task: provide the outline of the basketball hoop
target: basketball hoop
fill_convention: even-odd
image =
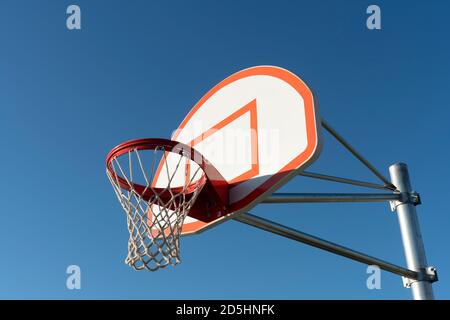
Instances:
[[[125,262],[136,270],[147,269],[151,271],[180,263],[180,248],[179,239],[185,218],[193,208],[203,189],[205,194],[202,198],[212,200],[207,203],[203,200],[195,206],[198,213],[209,214],[222,214],[226,212],[226,184],[218,172],[197,152],[186,145],[174,141],[162,139],[138,139],[123,143],[116,147],[108,154],[106,162],[108,176],[116,194],[127,216],[127,224],[129,233],[128,252]],[[165,184],[161,185],[154,182],[155,174],[166,175]],[[168,153],[172,162],[168,164]],[[180,170],[184,179],[180,180]],[[161,163],[165,164],[161,171]],[[185,169],[189,164],[189,170]]]

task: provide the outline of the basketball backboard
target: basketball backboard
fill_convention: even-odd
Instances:
[[[200,232],[238,213],[247,211],[264,199],[316,159],[320,152],[321,141],[320,120],[312,92],[300,78],[285,69],[272,66],[257,66],[235,73],[215,86],[201,98],[174,132],[171,139],[186,144],[201,153],[220,173],[229,185],[228,204],[229,209],[226,215],[201,220],[187,215],[182,228],[183,235]],[[168,186],[167,175],[159,174],[163,171],[172,171],[171,163],[179,163],[178,155],[170,153],[165,160],[160,162],[153,181],[153,187]],[[191,167],[196,164],[185,157],[182,170],[178,170],[176,175],[172,177],[171,185],[181,185],[186,184],[186,179],[192,179]]]

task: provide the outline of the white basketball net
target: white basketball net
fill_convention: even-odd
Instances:
[[[181,234],[183,222],[204,184],[199,182],[204,174],[199,166],[191,172],[183,185],[172,186],[174,177],[181,174],[186,175],[183,171],[186,159],[181,155],[171,154],[171,160],[175,156],[177,160],[172,166],[164,165],[158,176],[165,175],[163,181],[168,182],[163,186],[154,184],[155,170],[161,161],[167,162],[167,152],[160,148],[153,150],[130,150],[127,154],[114,158],[111,162],[112,175],[107,169],[107,174],[118,198],[127,216],[127,224],[129,233],[128,252],[125,263],[137,270],[147,269],[153,271],[171,265],[176,265],[181,262],[179,238]],[[145,187],[144,192],[153,191],[152,196],[146,201],[142,196],[143,192],[136,192],[135,187],[136,182]],[[122,187],[119,182],[119,176],[126,180],[127,188]],[[160,197],[165,194],[164,200]],[[177,188],[175,193],[173,188]]]

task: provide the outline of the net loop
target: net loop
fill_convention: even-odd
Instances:
[[[170,150],[164,144],[144,149],[136,146],[108,157],[107,164],[107,174],[126,216],[129,235],[128,246],[128,252],[125,263],[137,270],[145,269],[155,271],[170,265],[176,265],[180,263],[180,237],[184,221],[206,182],[205,174],[201,167],[197,165],[183,152]],[[171,155],[171,165],[160,165],[168,163],[168,156],[169,152],[176,152],[175,156]],[[163,181],[163,185],[155,183],[155,176],[164,178],[157,181]],[[189,161],[191,170],[186,170],[186,165]],[[184,181],[180,184],[180,175]]]

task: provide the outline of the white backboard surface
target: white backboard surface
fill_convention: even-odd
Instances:
[[[230,185],[229,192],[229,201],[230,215],[249,210],[268,196],[316,159],[320,151],[320,120],[312,92],[300,78],[285,69],[272,66],[259,66],[243,70],[230,76],[211,89],[193,108],[182,122],[171,138],[194,148],[213,164]],[[183,234],[196,233],[224,220],[224,216],[215,221],[206,223],[187,216],[183,228]],[[191,164],[185,164],[174,179],[173,183],[183,185],[186,181],[186,175],[192,174]],[[166,175],[156,175],[153,185],[163,187],[167,182]],[[173,153],[171,157],[179,157]],[[161,162],[160,167],[166,165]]]

